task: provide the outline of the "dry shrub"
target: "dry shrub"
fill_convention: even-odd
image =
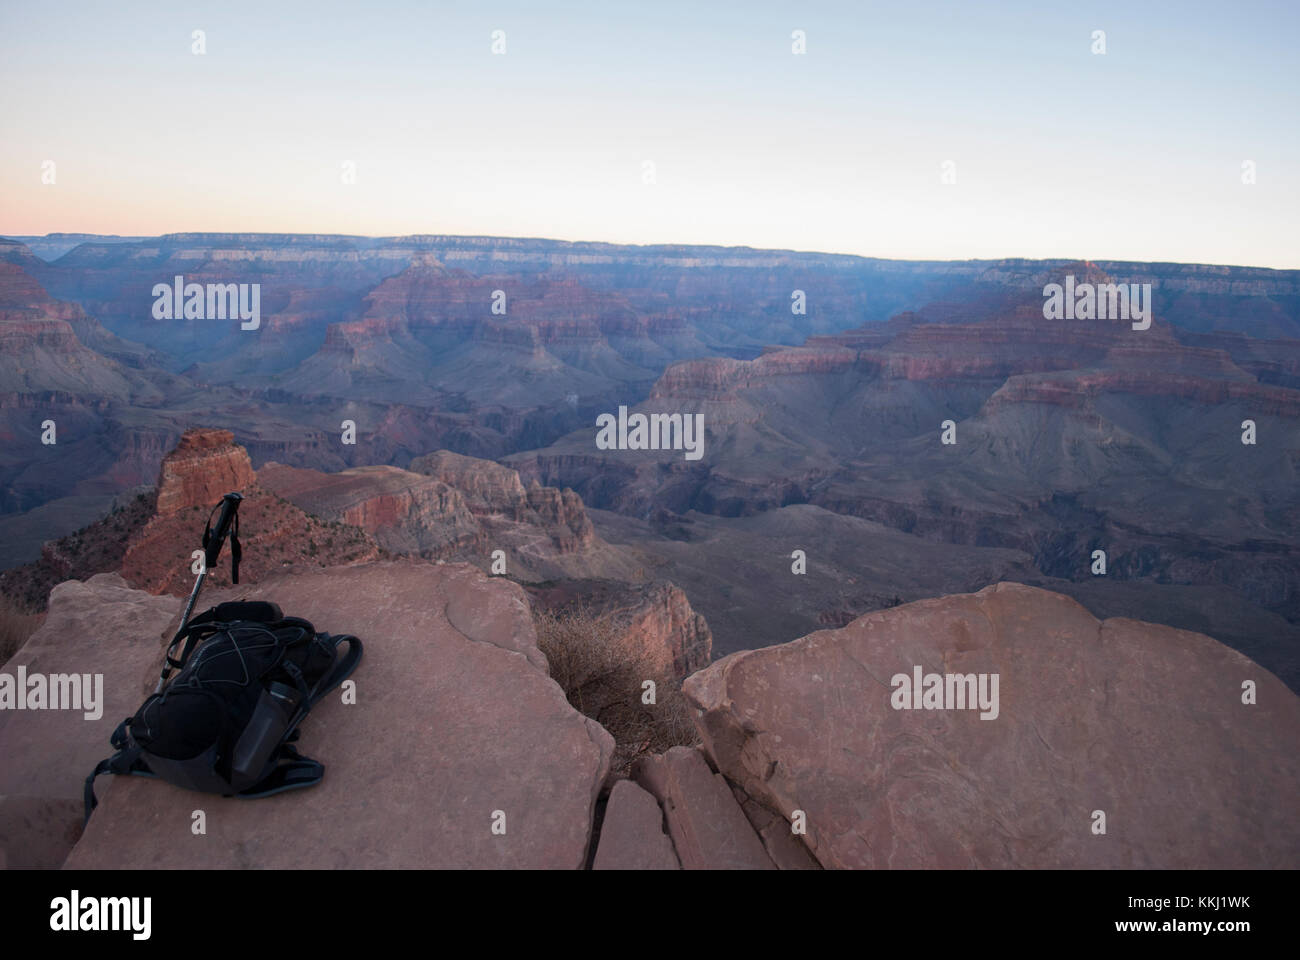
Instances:
[[[0,595],[0,664],[7,662],[36,630],[44,619],[44,614],[24,612],[7,597]]]
[[[549,660],[551,674],[575,709],[600,723],[615,739],[614,774],[627,777],[633,762],[643,754],[663,752],[676,745],[695,745],[700,739],[691,717],[692,710],[681,691],[681,681],[653,666],[633,636],[624,636],[607,620],[579,607],[558,613],[545,610],[535,611],[539,647]],[[643,681],[655,681],[656,704],[642,704]]]

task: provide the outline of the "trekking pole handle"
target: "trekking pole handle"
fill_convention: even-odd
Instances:
[[[213,568],[217,564],[222,546],[228,535],[243,497],[239,492],[232,492],[223,496],[220,506],[220,511],[215,528],[211,531],[205,546],[205,568]]]

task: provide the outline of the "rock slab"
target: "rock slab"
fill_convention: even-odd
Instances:
[[[1,710],[0,724],[0,846],[9,865],[54,869],[63,862],[81,831],[82,782],[100,760],[112,754],[110,735],[121,720],[135,711],[144,698],[145,679],[151,672],[155,678],[162,662],[160,640],[170,624],[179,617],[183,603],[174,597],[157,597],[130,588],[118,574],[99,574],[85,581],[62,582],[51,591],[48,616],[40,628],[2,669],[13,678],[23,666],[27,675],[86,674],[102,676],[102,702],[95,707],[100,716],[88,719],[85,710]]]
[[[678,746],[661,755],[651,755],[638,762],[634,777],[662,804],[675,850],[684,869],[776,869],[774,864],[723,777],[711,770],[702,753],[697,748]]]
[[[65,864],[68,868],[581,868],[586,858],[595,800],[609,768],[614,742],[603,728],[574,711],[547,673],[520,588],[465,565],[386,562],[274,578],[250,587],[205,594],[201,607],[238,596],[276,601],[286,613],[310,619],[320,631],[355,634],[363,640],[366,653],[355,675],[355,704],[345,704],[339,691],[326,698],[301,726],[300,750],[326,765],[324,780],[316,787],[251,801],[186,791],[157,780],[104,777],[97,783],[101,803]],[[79,752],[98,758],[107,754],[107,734],[93,730],[56,746],[47,740],[43,757],[4,772],[22,783],[40,782],[46,791],[77,794],[88,768]],[[56,590],[49,622],[60,617],[60,592],[83,591],[99,594],[94,613],[105,646],[127,647],[123,638],[142,613],[158,618],[172,613],[177,600],[92,583]],[[73,640],[47,625],[39,637],[52,645]],[[206,835],[190,832],[195,810],[205,813]],[[156,664],[161,651],[155,639],[149,659]],[[142,699],[137,680],[129,711]]]
[[[630,780],[619,780],[611,790],[593,865],[595,870],[680,870],[680,865],[671,841],[663,829],[663,812],[652,795]]]
[[[698,710],[705,748],[723,774],[771,809],[806,814],[809,846],[822,866],[847,868],[1295,868],[1300,865],[1300,821],[1295,814],[1300,788],[1300,700],[1273,674],[1207,636],[1131,620],[1098,620],[1071,598],[1018,584],[1000,583],[976,593],[923,601],[865,615],[841,629],[817,632],[789,644],[729,655],[686,680],[683,691]],[[928,674],[999,674],[999,713],[989,720],[970,709],[893,709],[892,678],[918,665]],[[1255,703],[1243,703],[1245,682],[1254,683]],[[1096,832],[1097,810],[1105,814],[1105,833]]]

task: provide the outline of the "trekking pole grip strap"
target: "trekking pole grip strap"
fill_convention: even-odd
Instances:
[[[203,542],[205,553],[205,564],[208,569],[214,567],[218,561],[223,543],[237,523],[237,512],[243,497],[237,491],[225,495],[214,510],[220,510],[215,527],[205,527]]]

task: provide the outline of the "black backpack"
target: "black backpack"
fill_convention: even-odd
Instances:
[[[157,777],[186,789],[254,799],[314,785],[323,778],[324,765],[301,755],[292,744],[298,737],[298,727],[311,708],[352,674],[362,655],[362,645],[355,636],[318,633],[308,620],[285,616],[274,602],[225,602],[188,620],[167,650],[167,670],[180,669],[171,683],[147,698],[137,711],[119,725],[110,739],[116,754],[100,762],[84,784],[86,821],[97,804],[92,782],[102,773]],[[171,656],[183,639],[185,644],[177,660]]]

